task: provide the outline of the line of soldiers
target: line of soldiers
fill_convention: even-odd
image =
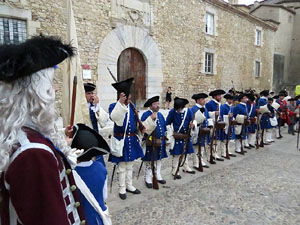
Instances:
[[[170,110],[166,120],[159,110],[159,95],[148,99],[144,106],[149,108],[140,119],[134,104],[132,105],[130,91],[133,78],[112,84],[118,93],[118,100],[109,106],[109,117],[114,123],[113,134],[108,145],[98,132],[108,117],[98,104],[98,99],[92,96],[95,86],[86,84],[85,87],[91,122],[93,129],[83,124],[66,127],[65,134],[73,140],[67,142],[55,126],[55,92],[53,83],[56,65],[75,54],[73,46],[63,44],[59,38],[40,36],[35,36],[23,43],[0,46],[0,128],[0,224],[5,225],[13,224],[34,225],[56,224],[65,225],[103,224],[108,225],[112,224],[105,201],[107,197],[107,171],[102,155],[109,154],[109,161],[115,164],[119,175],[119,195],[121,199],[127,199],[127,192],[135,194],[141,193],[133,184],[133,163],[140,157],[145,164],[145,183],[147,187],[157,189],[159,183],[163,184],[167,182],[161,175],[162,159],[166,158],[168,148],[173,159],[172,174],[174,179],[181,179],[179,168],[183,167],[183,172],[193,174],[212,164],[235,156],[234,151],[239,154],[246,154],[244,148],[262,147],[273,142],[273,130],[278,130],[276,138],[281,138],[280,127],[284,122],[288,123],[291,134],[293,133],[297,106],[299,109],[299,96],[289,100],[291,104],[287,105],[285,92],[280,92],[277,100],[268,99],[270,93],[266,90],[261,92],[258,100],[251,93],[227,94],[222,90],[216,90],[209,93],[212,99],[206,104],[207,93],[200,93],[192,96],[196,103],[191,109],[186,107],[190,101],[183,98],[174,98],[174,108]],[[192,157],[193,166],[189,165],[189,156]],[[226,104],[221,104],[222,96],[226,99]],[[235,98],[240,102],[233,107]],[[75,155],[72,148],[77,149]],[[100,128],[98,124],[100,115]]]
[[[169,112],[166,119],[159,110],[159,96],[154,96],[146,101],[144,107],[149,108],[141,117],[142,131],[136,124],[138,114],[133,113],[136,109],[130,102],[130,90],[132,78],[112,85],[118,90],[119,100],[109,106],[110,119],[114,122],[114,137],[120,140],[124,137],[124,144],[121,148],[122,156],[117,157],[111,154],[108,160],[118,165],[117,170],[119,174],[119,195],[121,199],[126,199],[126,191],[137,195],[142,192],[133,186],[132,177],[133,162],[140,157],[145,165],[144,178],[146,187],[157,189],[158,183],[165,184],[166,180],[162,178],[161,171],[162,159],[166,158],[168,148],[172,159],[172,175],[174,179],[181,179],[179,168],[185,173],[194,174],[198,171],[203,171],[203,167],[209,168],[208,163],[215,164],[231,157],[236,157],[235,153],[243,155],[247,149],[262,147],[273,143],[273,132],[275,131],[277,138],[281,138],[280,127],[292,117],[297,115],[297,111],[293,112],[287,108],[287,104],[284,98],[288,95],[284,92],[280,92],[276,101],[270,95],[268,90],[260,91],[260,96],[257,100],[253,92],[235,94],[218,89],[209,93],[212,99],[206,103],[207,93],[194,94],[191,98],[195,100],[195,104],[191,109],[186,106],[190,103],[187,99],[175,97],[174,106]],[[224,104],[220,104],[223,96],[226,101]],[[139,131],[142,137],[139,141]],[[288,99],[291,103],[295,99]],[[193,160],[189,165],[189,158]],[[127,122],[128,112],[130,116]],[[115,146],[111,146],[112,151]]]

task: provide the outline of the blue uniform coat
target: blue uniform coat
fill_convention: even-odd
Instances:
[[[75,168],[76,171],[92,193],[99,204],[102,210],[105,211],[106,209],[103,196],[103,191],[107,174],[107,171],[105,167],[102,163],[98,162],[94,162],[89,166],[85,167],[77,166]],[[82,204],[87,222],[90,225],[104,225],[100,216],[95,210],[92,205],[88,202],[84,196],[80,192],[80,203]]]
[[[249,120],[248,114],[248,110],[246,105],[241,103],[237,104],[233,111],[233,117],[236,118],[238,114],[239,115],[247,115],[247,116]],[[246,140],[247,134],[247,130],[245,126],[244,127],[244,128],[241,133],[244,140],[245,138]],[[241,139],[241,135],[236,135],[236,139]]]
[[[228,115],[229,113],[233,113],[234,108],[233,104],[232,106],[230,106],[227,104],[223,104],[222,106],[221,104],[220,115],[221,120],[224,120],[224,115]],[[231,134],[229,138],[229,139],[234,140],[236,139],[235,135],[235,131],[234,126],[231,126]],[[227,136],[228,137],[226,133],[225,134],[225,130],[221,131],[223,132],[222,136],[224,137],[224,140],[227,140]],[[229,129],[226,127],[225,127],[225,129]],[[228,130],[226,130],[227,133]]]
[[[207,103],[206,103],[205,107],[208,111],[209,112],[214,112],[218,110],[219,111],[220,111],[218,103],[213,100],[211,100]],[[223,130],[219,129],[216,132],[216,140],[224,141],[225,139]],[[219,121],[221,121],[221,117],[219,115],[218,120]]]
[[[261,117],[260,123],[261,129],[271,129],[272,127],[269,120],[269,116],[267,114],[263,114]],[[265,97],[261,97],[258,101],[258,108],[259,108],[267,104],[267,99]]]
[[[162,137],[165,137],[166,129],[166,122],[163,115],[159,112],[157,114],[156,128],[155,131],[155,137],[158,139]],[[164,158],[167,158],[166,146],[166,142],[163,138],[161,147],[157,147],[154,156],[154,160],[160,160]],[[146,147],[146,153],[144,157],[141,159],[144,161],[152,161],[152,147]],[[149,111],[144,112],[141,118],[141,121],[145,121],[148,117],[152,115],[152,111],[151,110],[147,110]]]
[[[201,137],[201,140],[198,136],[198,139],[197,144],[194,145],[199,145],[200,142],[201,144],[202,145],[200,146],[205,147],[205,144],[209,144],[210,142],[210,135],[206,135],[206,136]],[[197,124],[198,127],[201,128],[207,128],[208,126],[208,121],[209,115],[207,110],[205,107],[204,115],[206,118],[201,124]],[[195,113],[199,110],[201,109],[196,105],[194,105],[191,109],[191,110],[193,114],[193,117]]]
[[[138,137],[135,135],[133,136],[126,136],[125,138],[123,150],[123,156],[121,157],[116,157],[110,154],[108,161],[115,163],[124,162],[128,162],[133,161],[144,156]],[[130,116],[127,129],[126,134],[136,133],[137,131],[135,120],[135,116],[133,108],[129,105],[130,112]],[[115,122],[113,132],[115,134],[124,134],[125,126],[126,128],[127,117],[128,113],[126,113],[124,121],[123,126],[118,126]],[[109,107],[109,115],[112,112],[116,104],[117,103],[112,103]],[[118,136],[117,139],[119,140],[123,138]]]
[[[169,125],[173,124],[173,126],[174,132],[185,133],[189,130],[189,125],[193,118],[193,114],[191,110],[192,109],[187,108],[184,110],[188,110],[187,113],[184,123],[179,132],[178,130],[184,117],[185,112],[181,113],[177,112],[174,108],[170,110],[166,120],[166,125]],[[185,140],[175,139],[175,143],[174,148],[170,150],[170,154],[173,155],[181,155],[183,150],[184,150]],[[194,151],[191,138],[190,139],[189,144],[187,149],[186,154],[194,153]]]

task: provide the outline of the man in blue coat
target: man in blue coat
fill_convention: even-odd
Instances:
[[[84,192],[84,187],[77,182],[79,178],[75,176],[76,183],[78,188],[80,192],[80,202],[84,209],[86,220],[89,225],[102,225],[105,223],[102,221],[110,221],[108,214],[108,210],[105,201],[107,198],[107,171],[105,166],[101,163],[92,159],[100,155],[108,154],[110,150],[108,145],[104,139],[94,130],[83,124],[76,124],[73,129],[74,134],[71,145],[72,148],[76,148],[79,153],[77,159],[78,163],[75,169],[81,179],[89,189],[90,193]],[[97,208],[103,212],[100,212],[94,208],[94,204],[100,206]],[[96,203],[91,201],[91,197],[95,199]],[[72,192],[76,187],[72,186],[71,188]]]
[[[156,124],[156,119],[153,115],[143,122],[143,128],[136,127],[136,121],[139,121],[135,114],[135,106],[131,102],[131,98],[130,89],[134,78],[130,78],[130,79],[112,84],[115,89],[117,90],[119,98],[116,103],[112,103],[109,107],[109,111],[110,117],[114,124],[112,141],[117,143],[123,139],[124,145],[115,144],[116,149],[114,150],[111,145],[111,153],[109,157],[109,161],[117,165],[117,171],[119,175],[119,197],[123,200],[127,199],[126,191],[135,194],[139,194],[142,192],[133,186],[132,177],[134,160],[135,160],[144,156],[142,148],[141,148],[138,136],[138,132],[144,133],[148,130],[149,132],[155,128]],[[115,152],[121,153],[121,156]]]
[[[255,102],[255,96],[252,94],[248,94],[247,97],[248,99],[247,104],[248,114],[250,121],[250,125],[247,127],[248,131],[248,143],[250,148],[254,148],[255,146],[256,141],[256,137],[257,123],[256,125],[257,119],[257,112]]]
[[[269,133],[271,133],[271,129],[272,127],[270,122],[269,115],[270,111],[268,110],[266,111],[263,112],[265,113],[262,113],[260,121],[260,126],[263,131],[264,129],[264,131],[266,138],[267,140],[269,136]],[[264,110],[266,107],[266,106],[268,103],[269,90],[265,90],[261,92],[260,93],[260,98],[258,101],[258,107],[260,111]],[[269,143],[264,140],[263,141],[265,145],[269,145]]]
[[[234,108],[233,116],[237,121],[238,125],[235,126],[236,144],[236,149],[235,151],[240,154],[242,154],[241,147],[241,139],[244,140],[245,140],[247,136],[247,132],[246,125],[247,120],[249,120],[248,111],[246,103],[248,100],[246,94],[241,93],[238,98],[239,98],[240,103]],[[246,153],[245,149],[244,152],[245,153]]]
[[[231,94],[228,94],[224,95],[224,97],[226,99],[226,103],[221,105],[220,114],[220,119],[224,121],[226,125],[225,130],[221,131],[223,132],[224,139],[220,144],[221,154],[223,158],[226,158],[226,146],[227,138],[229,142],[228,144],[228,148],[229,156],[234,157],[236,157],[236,155],[232,153],[232,147],[230,141],[234,146],[235,136],[234,127],[235,126],[231,125],[230,130],[230,135],[228,134],[229,124],[229,120],[232,120],[233,118],[233,112],[234,108],[233,104],[234,98]]]
[[[221,103],[220,102],[222,98],[222,95],[225,94],[225,91],[220,89],[218,89],[209,93],[209,94],[212,98],[205,106],[209,113],[209,117],[213,119],[214,124],[215,124],[215,120],[220,121],[221,121],[220,112]],[[221,141],[225,140],[224,139],[224,135],[222,130],[221,129],[217,129],[216,131],[216,135],[214,141],[216,141],[216,145],[217,144],[213,152],[213,158],[218,161],[223,161],[225,160],[221,158],[220,150],[218,153],[218,149],[220,145]],[[210,163],[214,164],[217,162],[213,161]]]
[[[145,164],[145,183],[148,188],[153,188],[152,179],[153,177],[151,164],[153,160],[154,161],[156,177],[158,182],[162,184],[166,184],[166,181],[162,178],[161,173],[161,167],[162,163],[161,160],[168,157],[166,150],[166,122],[163,115],[159,111],[160,107],[159,96],[155,96],[145,101],[144,107],[149,107],[149,110],[143,113],[142,118],[141,116],[141,121],[146,121],[150,116],[156,117],[156,126],[154,131],[153,129],[151,136],[147,138],[146,145],[146,151],[145,155],[142,159]],[[154,145],[155,151],[153,152],[153,143]],[[154,143],[151,142],[155,140]]]
[[[194,147],[193,162],[193,166],[196,170],[200,171],[199,166],[198,145],[201,144],[202,149],[201,154],[201,158],[202,166],[208,168],[210,167],[205,163],[205,159],[203,161],[204,151],[206,152],[207,151],[206,147],[209,143],[210,142],[210,138],[209,134],[204,136],[200,138],[198,134],[199,134],[201,128],[208,128],[209,122],[209,117],[207,109],[205,107],[205,101],[208,96],[208,95],[204,93],[200,93],[198,94],[194,94],[191,99],[194,99],[196,103],[195,104],[191,109],[194,115],[195,119],[197,123],[197,131],[192,138]]]
[[[185,149],[188,132],[190,128],[195,131],[193,121],[193,114],[191,109],[184,107],[190,102],[186,99],[182,98],[174,98],[174,108],[170,110],[166,120],[166,124],[168,127],[168,138],[171,142],[170,147],[170,153],[173,157],[172,166],[172,175],[177,177],[175,179],[181,179],[179,173],[176,174],[179,162],[180,155],[185,151],[185,154],[190,154],[194,153],[192,142],[190,137],[188,141],[187,149]],[[196,173],[189,167],[188,162],[188,157],[184,157],[187,159],[184,161],[183,170],[184,172],[192,174]]]

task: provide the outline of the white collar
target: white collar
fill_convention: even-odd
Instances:
[[[263,96],[259,98],[263,99],[267,99],[267,97]]]
[[[89,161],[84,161],[77,164],[77,166],[82,167],[88,167],[92,165],[93,163],[93,161],[91,160]]]
[[[246,103],[240,102],[240,104],[244,105],[245,107],[246,105]]]
[[[220,104],[220,102],[216,101],[218,100],[212,99],[215,103]]]
[[[197,103],[195,105],[199,108],[204,108],[206,107],[201,105]]]
[[[230,107],[233,105],[228,103],[228,102],[224,103],[226,104]]]

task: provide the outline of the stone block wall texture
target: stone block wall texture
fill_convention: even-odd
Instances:
[[[232,87],[232,80],[236,89],[240,90],[251,87],[259,90],[271,88],[273,69],[273,44],[274,28],[250,16],[243,16],[242,13],[238,13],[230,6],[215,0],[151,0],[153,11],[154,20],[151,32],[153,39],[157,42],[162,56],[163,86],[163,93],[159,93],[164,99],[166,87],[171,86],[176,95],[190,99],[193,94],[199,92],[208,92],[216,88],[222,88],[226,90]],[[114,29],[111,25],[111,0],[78,0],[73,2],[73,7],[77,29],[78,40],[81,63],[90,65],[92,72],[92,82],[96,83],[97,79],[99,48],[103,40],[110,31]],[[17,3],[9,2],[12,7],[28,9],[32,11],[32,20],[40,22],[40,27],[36,32],[48,35],[57,35],[65,39],[67,22],[66,1],[48,0],[23,0]],[[213,76],[204,74],[205,54],[205,49],[213,49],[215,56],[216,72]],[[210,36],[205,33],[205,15],[207,10],[215,12],[217,36]],[[262,28],[263,45],[260,47],[254,46],[256,26]],[[261,61],[261,77],[255,79],[254,72],[254,64],[255,60]],[[55,81],[61,90],[62,82],[62,66],[57,72]],[[57,107],[61,110],[61,91],[57,91]]]

